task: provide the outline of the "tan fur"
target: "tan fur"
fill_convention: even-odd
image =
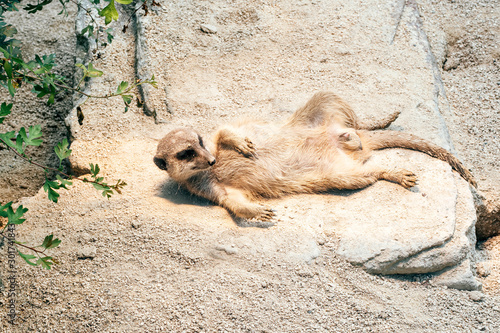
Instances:
[[[361,189],[379,180],[388,180],[409,188],[416,184],[416,176],[408,170],[368,166],[364,164],[373,150],[396,147],[418,150],[447,162],[471,183],[475,184],[472,176],[453,155],[440,147],[410,134],[392,131],[371,131],[386,127],[397,118],[399,112],[368,126],[360,122],[350,107],[333,93],[321,92],[314,95],[303,108],[298,109],[282,126],[260,122],[246,121],[219,129],[211,142],[213,154],[204,145],[199,135],[192,129],[178,129],[171,132],[160,141],[154,161],[161,168],[167,170],[171,177],[192,192],[226,208],[238,217],[268,220],[274,216],[273,210],[251,201],[258,197],[275,198],[294,193],[319,193],[334,189]]]

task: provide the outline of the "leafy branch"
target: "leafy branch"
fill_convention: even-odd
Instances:
[[[114,192],[121,193],[122,188],[128,184],[119,179],[115,185],[110,185],[104,182],[104,178],[98,176],[100,169],[98,165],[90,164],[91,174],[91,179],[76,177],[75,178],[63,172],[62,162],[72,154],[67,139],[57,144],[54,150],[59,159],[59,168],[45,166],[34,161],[26,155],[25,150],[27,146],[38,146],[44,141],[41,139],[42,133],[40,125],[30,126],[28,130],[23,126],[17,134],[13,131],[5,133],[0,133],[0,143],[15,154],[31,164],[39,167],[44,170],[46,175],[43,187],[50,201],[57,202],[60,195],[56,190],[63,188],[66,189],[74,183],[70,181],[74,179],[87,183],[91,183],[99,191],[101,191],[103,196],[109,199]],[[56,247],[62,242],[58,239],[54,239],[52,234],[45,237],[42,244],[34,247],[29,246],[17,241],[5,233],[9,225],[17,225],[22,224],[25,220],[22,216],[29,210],[21,205],[15,210],[12,207],[13,202],[9,202],[4,205],[0,205],[0,217],[7,218],[8,222],[0,231],[0,237],[8,241],[9,246],[15,246],[19,255],[30,265],[36,266],[40,265],[46,269],[50,269],[52,265],[59,263],[56,259],[46,254],[45,251]],[[0,104],[0,125],[11,112],[13,105],[4,103]],[[58,173],[55,180],[50,180],[47,176],[50,170]],[[35,254],[27,254],[20,251],[19,247],[26,248]],[[60,177],[65,176],[67,179]]]
[[[126,113],[133,97],[130,91],[143,84],[151,84],[156,89],[157,85],[154,76],[146,80],[138,80],[132,84],[122,81],[116,91],[103,95],[95,95],[87,93],[81,90],[82,83],[88,78],[99,77],[104,74],[90,63],[86,66],[82,64],[75,64],[83,71],[83,75],[78,84],[75,88],[65,83],[66,78],[55,73],[52,69],[56,66],[54,54],[40,56],[36,54],[34,59],[26,62],[23,59],[20,47],[21,43],[12,37],[17,33],[17,29],[11,25],[4,23],[3,12],[7,10],[17,10],[15,5],[19,0],[2,0],[4,4],[0,8],[0,85],[4,86],[14,98],[17,89],[21,87],[23,83],[30,83],[33,87],[32,92],[40,98],[48,96],[47,105],[53,104],[56,96],[61,90],[72,91],[87,97],[100,99],[121,96],[124,102]],[[105,0],[110,3],[102,9],[96,8],[99,15],[105,18],[106,26],[113,20],[118,20],[118,15],[114,0]],[[40,11],[53,0],[42,0],[35,4],[27,5],[24,9],[31,13]],[[81,7],[77,0],[58,0],[63,6],[61,13],[65,10],[65,4],[71,1]],[[91,37],[94,28],[90,25],[83,29]],[[113,40],[112,30],[106,29],[109,44]],[[126,5],[131,4],[134,0],[116,0],[120,4]],[[89,0],[94,6],[98,6],[102,0]],[[93,24],[97,24],[89,9],[85,9],[92,19]],[[146,6],[148,0],[140,0],[144,3],[138,8]]]
[[[7,89],[12,97],[24,83],[32,86],[32,92],[39,98],[47,97],[47,104],[53,104],[58,93],[62,91],[72,91],[88,98],[108,98],[122,96],[126,112],[135,94],[133,90],[143,84],[150,84],[156,88],[156,82],[154,76],[146,80],[138,80],[131,84],[123,80],[114,92],[103,95],[95,95],[82,91],[81,85],[86,79],[103,76],[103,72],[97,69],[90,63],[86,66],[82,64],[76,64],[83,72],[83,76],[75,87],[65,83],[69,80],[54,71],[55,64],[55,55],[35,55],[33,60],[24,61],[20,41],[12,37],[18,32],[14,26],[5,22],[4,13],[8,11],[17,11],[21,0],[0,0],[0,85]],[[73,180],[90,183],[108,199],[115,193],[120,193],[126,183],[119,179],[114,185],[106,183],[103,177],[99,176],[100,169],[97,164],[90,164],[90,178],[74,177],[64,172],[63,161],[71,155],[67,138],[57,144],[54,150],[59,159],[58,168],[49,167],[33,161],[25,152],[27,146],[39,146],[43,143],[41,125],[20,128],[18,132],[12,131],[0,134],[0,149],[6,148],[29,163],[43,169],[45,173],[44,189],[51,201],[57,202],[60,195],[57,191],[73,185]],[[23,218],[28,209],[20,205],[15,211],[12,207],[13,201],[0,206],[0,238],[8,241],[9,246],[15,246],[19,255],[29,264],[35,266],[40,265],[47,269],[59,262],[46,254],[46,250],[58,247],[61,241],[52,235],[47,235],[41,245],[32,247],[17,241],[11,236],[10,231],[16,225],[20,225],[27,219]],[[115,4],[130,5],[134,0],[87,0],[92,8],[85,8],[78,0],[57,0],[62,6],[61,14],[67,14],[66,5],[71,2],[83,9],[90,18],[90,24],[83,28],[80,34],[94,39],[99,48],[99,35],[106,34],[106,42],[100,44],[104,47],[113,41],[113,29],[104,27],[120,18]],[[54,0],[37,0],[36,3],[27,4],[23,9],[29,13],[37,13]],[[0,125],[9,114],[10,116],[13,105],[4,103],[0,104]],[[148,13],[148,3],[154,6],[159,5],[153,0],[136,0],[141,3],[130,16],[128,23],[133,15],[141,8]],[[104,19],[104,26],[100,24],[94,13]],[[1,218],[7,219],[7,223],[2,229]],[[51,171],[56,172],[55,179],[48,177]],[[33,254],[25,254],[19,249],[28,250]],[[123,29],[124,33],[127,25]]]
[[[134,89],[143,84],[150,84],[156,88],[157,86],[154,75],[149,80],[138,80],[133,84],[129,85],[127,81],[122,81],[119,85],[115,93],[109,93],[105,95],[92,95],[81,90],[82,83],[87,78],[101,77],[103,72],[95,68],[91,62],[86,66],[79,63],[75,66],[83,70],[83,75],[75,89],[64,83],[64,77],[57,75],[51,71],[55,64],[55,54],[47,56],[40,57],[36,54],[35,59],[26,63],[21,58],[15,57],[16,49],[11,46],[6,49],[0,47],[0,51],[3,55],[0,59],[0,69],[2,69],[1,63],[3,63],[3,71],[0,71],[0,84],[4,84],[1,79],[7,80],[7,88],[12,97],[14,96],[17,88],[21,87],[23,81],[33,85],[32,93],[36,94],[39,99],[47,95],[49,96],[47,104],[53,104],[56,96],[60,89],[76,92],[89,98],[105,99],[114,97],[121,96],[125,105],[125,111],[127,111],[133,97],[130,93]]]
[[[21,205],[14,211],[12,207],[12,201],[4,205],[0,205],[0,217],[7,218],[8,222],[0,231],[0,237],[5,240],[7,240],[10,246],[15,246],[18,254],[29,264],[33,266],[41,265],[44,269],[50,269],[53,264],[58,264],[58,261],[45,253],[46,250],[54,248],[60,245],[61,241],[52,235],[47,235],[41,245],[31,247],[24,244],[7,235],[6,230],[10,230],[9,225],[20,225],[26,220],[22,216],[29,210]],[[36,255],[22,253],[19,248],[21,247],[31,251]],[[34,262],[30,260],[38,259]]]

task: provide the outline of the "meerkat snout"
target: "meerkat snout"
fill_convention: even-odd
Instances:
[[[155,156],[153,160],[157,167],[163,170],[167,170],[167,168],[166,161],[163,159]]]

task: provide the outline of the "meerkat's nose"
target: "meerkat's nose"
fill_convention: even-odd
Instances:
[[[208,161],[208,163],[211,167],[212,166],[216,163],[216,159],[215,158],[212,160]]]

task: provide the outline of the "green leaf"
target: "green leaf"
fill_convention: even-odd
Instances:
[[[0,28],[0,35],[3,35],[7,37],[12,37],[18,32],[16,28],[14,26],[10,25],[3,26],[5,27]]]
[[[75,66],[80,68],[85,72],[87,70],[85,66],[84,65],[80,63],[76,63]]]
[[[106,29],[107,36],[107,40],[109,44],[111,44],[113,39],[114,39],[113,33],[112,35],[113,29],[111,28],[108,29]]]
[[[40,2],[36,5],[29,4],[25,7],[23,9],[27,11],[29,13],[35,13],[42,10],[44,6],[49,4],[53,1],[51,0],[45,0],[40,3]]]
[[[92,184],[96,190],[101,191],[109,190],[109,187],[105,185],[96,183],[92,183]]]
[[[83,34],[88,33],[88,37],[92,37],[93,35],[94,30],[94,26],[93,25],[89,25],[83,29],[82,30],[80,33],[80,35],[85,35]]]
[[[3,48],[0,47],[0,51],[3,53],[5,58],[9,59],[11,56],[11,55],[8,51]]]
[[[155,80],[155,78],[153,74],[149,82],[149,84],[151,84],[154,88],[158,88],[157,83]]]
[[[8,202],[7,204],[0,206],[0,216],[6,218],[8,217],[8,215],[7,211],[10,206],[11,208],[11,206],[13,202]]]
[[[6,59],[4,62],[4,69],[8,77],[8,78],[12,79],[12,66],[10,62]]]
[[[128,106],[131,102],[133,97],[132,95],[121,95],[125,104]]]
[[[47,106],[48,105],[54,104],[55,96],[55,94],[51,93],[49,96],[49,98],[47,102]]]
[[[92,77],[99,77],[103,75],[103,72],[94,68],[92,63],[89,63],[88,67],[87,76]]]
[[[28,131],[29,135],[27,135],[27,134],[24,127],[20,129],[19,133],[23,140],[26,145],[39,146],[43,141],[42,139],[38,139],[42,136],[41,126],[40,125],[36,125],[34,126],[30,126]]]
[[[122,4],[127,5],[133,2],[133,0],[115,0],[119,3]]]
[[[98,12],[100,16],[106,17],[105,18],[105,24],[108,25],[112,20],[116,20],[120,17],[115,7],[114,0],[111,0],[109,4],[104,8]]]
[[[3,102],[0,107],[0,124],[3,123],[4,120],[6,116],[8,116],[11,112],[11,111],[13,104],[7,104],[4,102]]]
[[[8,223],[6,224],[14,224],[19,225],[17,224],[21,224],[27,219],[22,219],[23,215],[28,211],[28,209],[23,207],[24,206],[20,205],[15,212],[11,206],[10,205],[7,209],[7,213]]]
[[[72,151],[73,150],[69,149],[68,150],[69,144],[66,138],[61,141],[63,142],[58,143],[54,150],[60,161],[61,161],[70,156]]]
[[[24,68],[30,70],[33,68],[29,66],[29,65],[33,63],[32,61],[28,63],[25,63],[22,59],[18,58],[12,58],[12,62],[13,61],[18,64],[20,65]]]
[[[72,182],[62,178],[60,175],[55,176],[60,183],[60,188],[68,189],[67,188],[66,186],[71,186],[72,184]]]
[[[108,199],[112,196],[113,192],[110,188],[109,190],[105,190],[102,192],[102,196],[108,198]]]
[[[15,148],[19,154],[23,154],[24,156],[23,141],[22,136],[18,135],[17,134]]]
[[[50,261],[54,259],[53,258],[49,256],[47,256],[45,257],[39,258],[36,263],[36,265],[40,265],[44,268],[47,269],[51,269],[51,265],[52,265],[55,263]]]
[[[18,249],[18,254],[29,264],[33,266],[37,266],[37,264],[30,261],[32,259],[36,259],[36,256],[29,254],[25,254],[21,253]]]
[[[8,90],[12,97],[14,97],[15,93],[15,89],[14,87],[11,79],[9,79],[8,82]]]
[[[50,200],[56,203],[58,202],[58,199],[60,196],[55,190],[49,187],[46,191],[47,193],[48,191],[48,196],[49,200]],[[44,188],[45,190],[45,187]]]
[[[96,177],[99,172],[100,172],[100,168],[99,168],[98,164],[93,165],[95,164],[90,163],[91,173],[93,177]]]
[[[45,249],[49,249],[57,247],[61,242],[61,240],[57,239],[53,239],[53,234],[46,236],[41,246],[45,248]]]
[[[14,130],[10,132],[4,133],[0,133],[0,139],[8,146],[14,148],[16,148],[15,144],[11,141],[16,137]]]
[[[117,94],[121,94],[128,86],[128,82],[124,81],[122,81],[119,85],[116,92]]]
[[[56,203],[58,202],[59,194],[53,189],[58,189],[62,186],[56,182],[50,181],[47,178],[43,186],[45,192],[47,192],[49,200],[50,200]]]
[[[26,68],[27,69],[32,70],[36,68],[36,61],[31,60],[29,61],[26,63],[25,62]]]
[[[51,244],[52,244],[53,234],[46,236],[41,246],[47,249],[48,245]]]
[[[41,98],[42,97],[49,93],[50,91],[47,85],[45,83],[43,86],[39,85],[34,85],[33,89],[32,90],[33,93],[37,94],[37,97]]]

